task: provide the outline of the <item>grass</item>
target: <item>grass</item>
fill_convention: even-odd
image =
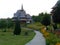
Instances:
[[[39,30],[44,26],[39,22],[36,23],[34,23],[27,25],[27,27],[32,29]]]
[[[21,34],[22,35],[13,35],[13,31],[2,32],[0,29],[0,45],[24,45],[28,42],[33,38],[35,34],[32,30],[28,30],[24,28],[23,27]],[[25,32],[28,32],[28,35],[25,35]],[[11,28],[10,30],[12,30]]]

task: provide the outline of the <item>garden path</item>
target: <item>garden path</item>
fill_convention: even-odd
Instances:
[[[46,43],[45,39],[42,34],[38,31],[34,31],[36,34],[34,38],[29,42],[25,45],[46,45]]]

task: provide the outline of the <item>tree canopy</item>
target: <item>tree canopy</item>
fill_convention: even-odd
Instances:
[[[46,26],[50,24],[51,19],[50,18],[50,14],[46,13],[39,13],[38,16],[32,16],[32,18],[35,22],[39,22]]]
[[[50,20],[51,22],[50,15],[46,13],[45,14],[41,22],[42,24],[46,26],[50,25]]]

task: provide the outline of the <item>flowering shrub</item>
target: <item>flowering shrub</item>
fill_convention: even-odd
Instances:
[[[49,32],[47,32],[45,27],[42,27],[41,29],[41,33],[42,32],[44,37],[48,37],[49,36]]]
[[[60,45],[60,43],[55,43],[58,42],[60,41],[57,41],[58,38],[54,36],[57,36],[52,33],[47,32],[46,29],[42,28],[41,31],[43,34],[43,35],[46,39],[46,45]]]
[[[45,36],[43,37],[48,37],[49,35],[48,31],[47,33],[46,31],[43,35]]]
[[[42,27],[41,30],[42,33],[45,33],[46,31],[45,27]]]
[[[56,45],[60,45],[60,43],[57,42]]]

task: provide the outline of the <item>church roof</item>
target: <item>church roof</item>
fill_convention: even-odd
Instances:
[[[22,3],[21,10],[25,10],[23,8],[23,4]]]
[[[17,10],[16,14],[15,12],[14,15],[13,19],[16,20],[18,18],[20,20],[31,20],[31,17],[28,13],[27,15],[24,9],[23,8],[23,4],[21,7],[21,10]]]
[[[55,7],[54,5],[52,9],[55,9],[59,4],[60,6],[60,0],[58,0],[56,4],[55,3]]]

